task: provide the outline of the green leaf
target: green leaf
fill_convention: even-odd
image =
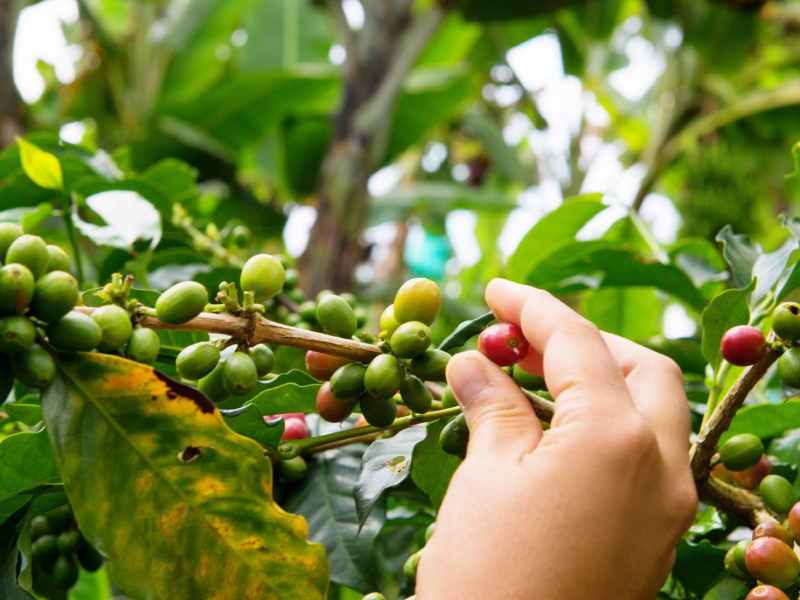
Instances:
[[[707,362],[704,358],[699,340],[691,338],[668,339],[660,335],[641,341],[639,343],[650,349],[665,355],[675,361],[684,373],[693,373],[699,375],[704,375]]]
[[[5,412],[13,419],[31,427],[42,421],[42,415],[41,406],[34,404],[24,404],[7,402],[0,407],[0,411]]]
[[[594,323],[600,329],[636,341],[649,337],[657,333],[657,321],[662,308],[653,288],[627,287],[603,288],[599,290],[588,290],[581,295],[581,314]]]
[[[791,150],[792,155],[794,163],[794,170],[789,173],[784,175],[784,178],[788,179],[793,178],[800,174],[800,142],[796,142],[793,146]]]
[[[684,539],[678,544],[676,560],[673,570],[673,574],[683,585],[687,590],[700,597],[713,586],[724,573],[724,559],[726,551],[720,548],[715,547],[707,540],[703,540],[698,544],[693,544]]]
[[[795,251],[798,247],[798,241],[792,237],[780,248],[773,252],[760,255],[753,266],[753,276],[758,282],[754,291],[752,301],[754,304],[760,301],[780,280]]]
[[[16,140],[19,146],[21,163],[26,175],[35,183],[42,188],[57,190],[63,189],[63,175],[61,165],[57,157],[50,153],[43,151],[37,146],[17,136]]]
[[[189,600],[206,596],[210,588],[227,598],[274,597],[298,599],[324,598],[329,575],[322,547],[306,542],[306,525],[301,518],[288,515],[272,501],[272,467],[256,443],[229,430],[215,406],[193,388],[166,378],[151,368],[108,355],[78,354],[57,357],[58,375],[53,385],[45,391],[42,401],[45,419],[66,489],[85,537],[109,558],[115,579],[130,596]],[[144,531],[148,543],[141,543]]]
[[[39,204],[34,210],[21,215],[21,225],[24,232],[29,233],[43,223],[53,216],[53,205],[48,202]]]
[[[59,481],[59,475],[48,436],[45,430],[37,432],[27,432],[14,434],[0,440],[0,524],[28,502],[30,495],[36,488]]]
[[[439,349],[445,351],[463,346],[467,341],[476,335],[480,334],[490,323],[496,319],[493,313],[489,312],[474,319],[462,323],[439,345]]]
[[[745,407],[739,410],[733,420],[729,429],[722,436],[721,443],[734,435],[741,433],[751,433],[763,439],[773,438],[793,429],[800,428],[800,402],[794,401],[789,401],[781,404],[762,404],[750,407]]]
[[[447,454],[441,448],[438,437],[446,424],[442,419],[428,424],[426,438],[415,446],[412,459],[412,478],[415,484],[430,497],[434,507],[438,509],[442,502],[453,474],[462,461],[458,457]]]
[[[17,567],[19,554],[18,547],[18,540],[20,536],[20,527],[29,515],[28,506],[24,505],[7,518],[4,523],[0,524],[0,597],[4,600],[34,600],[31,595],[18,585],[17,578]]]
[[[113,596],[110,579],[107,568],[105,566],[92,574],[81,568],[80,575],[78,582],[68,591],[68,600],[107,600]]]
[[[309,461],[308,475],[301,485],[284,503],[285,509],[306,517],[309,527],[309,539],[323,544],[327,552],[331,570],[330,581],[367,593],[377,589],[374,544],[385,518],[384,509],[376,505],[360,532],[353,491],[361,468],[361,459],[365,449],[364,444],[353,444],[319,454]],[[309,427],[315,436],[340,430],[339,424],[327,424],[318,419],[309,419]]]
[[[721,361],[720,346],[722,337],[726,331],[732,327],[748,323],[750,315],[748,303],[748,296],[755,287],[756,283],[754,279],[746,288],[727,290],[713,298],[708,307],[703,311],[702,318],[703,331],[702,340],[702,349],[703,355],[716,374]]]
[[[369,446],[362,459],[361,471],[354,487],[354,494],[359,522],[359,527],[363,526],[373,507],[384,490],[400,484],[407,478],[411,471],[411,461],[414,448],[426,435],[426,427],[416,426],[402,431],[390,438],[376,441]]]
[[[499,126],[491,119],[484,114],[472,113],[466,113],[462,118],[463,123],[472,130],[473,135],[482,143],[486,151],[491,158],[493,167],[512,180],[519,182],[528,186],[533,184],[533,174],[530,168],[522,164],[516,151],[506,143]]]
[[[228,410],[220,410],[226,424],[234,431],[239,434],[253,439],[263,444],[274,448],[280,443],[284,428],[283,418],[278,422],[268,426],[264,420],[264,415],[256,404],[248,404],[240,408]]]
[[[723,244],[723,256],[730,267],[737,286],[741,288],[749,285],[752,279],[754,266],[762,252],[760,248],[752,244],[747,236],[740,234],[734,234],[730,225],[726,225],[717,235],[716,240]]]
[[[508,261],[508,278],[514,281],[524,282],[530,272],[541,259],[550,254],[563,243],[574,240],[576,234],[595,216],[607,207],[600,202],[602,196],[598,195],[586,196],[566,202],[560,207],[543,217],[526,235]]]
[[[263,415],[275,415],[296,412],[310,413],[316,411],[316,397],[321,384],[300,386],[291,382],[281,386],[271,388],[261,392],[250,401],[260,409]]]

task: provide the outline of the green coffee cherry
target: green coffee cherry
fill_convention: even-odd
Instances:
[[[200,391],[214,403],[220,403],[225,401],[231,397],[231,393],[228,392],[224,384],[224,366],[226,361],[220,360],[217,366],[206,376],[199,380],[197,386]]]
[[[465,415],[463,413],[456,416],[451,422],[454,432],[459,435],[465,438],[469,438],[469,431]]]
[[[757,436],[750,434],[741,434],[732,437],[728,440],[720,447],[719,452],[722,463],[729,471],[742,471],[754,466],[760,461],[765,449],[761,441]]]
[[[316,320],[327,334],[349,339],[355,332],[357,328],[357,320],[354,312],[352,308],[345,300],[338,296],[330,295],[325,297],[318,303],[316,311]]]
[[[443,409],[456,407],[458,404],[457,400],[450,386],[446,386],[441,400]]]
[[[128,343],[126,350],[126,354],[129,359],[146,365],[151,365],[157,360],[160,350],[160,340],[157,333],[151,329],[143,328],[138,328],[133,331]]]
[[[463,459],[466,455],[468,443],[468,435],[462,433],[463,429],[456,425],[456,418],[447,423],[440,434],[439,441],[441,447],[444,452],[451,455],[458,456]]]
[[[229,235],[229,240],[235,245],[240,248],[245,248],[249,246],[252,240],[252,234],[249,228],[243,225],[236,225],[231,231]]]
[[[400,325],[394,317],[394,305],[392,304],[387,307],[383,312],[380,318],[380,325],[381,331],[386,331],[389,339],[391,337]]]
[[[0,268],[0,314],[18,314],[28,306],[33,298],[35,285],[34,276],[28,268],[19,264],[8,264]]]
[[[43,536],[52,534],[53,533],[50,527],[49,523],[47,519],[44,515],[38,515],[31,520],[31,531],[34,538],[38,538]]]
[[[413,412],[419,414],[424,414],[430,410],[432,403],[432,395],[423,382],[418,378],[412,375],[406,375],[402,380],[399,388],[400,394],[404,404]]]
[[[56,559],[53,569],[53,576],[62,588],[70,588],[77,582],[79,575],[78,565],[73,556],[63,554]]]
[[[48,323],[53,323],[71,311],[77,304],[79,293],[77,280],[71,275],[63,271],[54,271],[44,275],[36,281],[33,298],[30,307],[31,314],[39,319]]]
[[[430,540],[431,538],[434,533],[436,526],[436,522],[432,522],[426,529],[425,534],[425,539],[426,545]]]
[[[402,368],[399,364],[397,358],[391,355],[382,354],[371,361],[365,373],[364,382],[367,392],[374,397],[382,397],[393,396],[398,390],[404,374]]]
[[[733,577],[743,580],[747,580],[751,579],[748,574],[740,569],[736,563],[734,557],[734,553],[735,547],[731,547],[726,554],[724,562],[725,569]]]
[[[335,295],[333,291],[328,289],[324,290],[323,290],[318,293],[315,299],[318,304],[323,298],[324,298],[331,295]]]
[[[34,344],[23,353],[12,355],[10,358],[10,363],[14,374],[24,385],[35,388],[45,388],[51,384],[56,374],[56,367],[52,358],[48,352],[38,344]]]
[[[61,533],[58,537],[58,549],[62,554],[66,554],[78,552],[82,548],[84,541],[82,535],[77,531],[68,531]]]
[[[360,405],[362,413],[368,424],[380,428],[385,428],[390,426],[395,420],[397,416],[397,404],[393,397],[375,397],[365,393],[360,398]]]
[[[48,252],[48,264],[47,271],[49,272],[60,271],[69,272],[71,265],[70,259],[67,253],[57,246],[51,245],[47,245],[46,248]]]
[[[377,592],[373,592],[364,596],[362,600],[386,600],[384,595],[381,594]]]
[[[213,371],[220,361],[220,352],[218,346],[211,342],[201,342],[189,346],[183,349],[178,355],[176,359],[176,369],[180,377],[185,380],[196,381],[205,377]]]
[[[317,323],[316,316],[317,303],[314,301],[306,301],[299,305],[298,314],[302,320],[311,323]]]
[[[733,547],[733,555],[735,563],[740,570],[748,576],[750,575],[746,565],[746,553],[752,540],[742,540]]]
[[[243,267],[240,279],[241,290],[253,292],[255,301],[260,302],[273,298],[283,287],[285,279],[285,270],[281,262],[274,257],[266,254],[260,254],[250,258]]]
[[[449,361],[452,358],[450,354],[444,351],[436,349],[428,349],[423,354],[411,360],[411,369],[414,375],[425,381],[445,381],[446,368]]]
[[[776,335],[780,338],[787,341],[797,341],[800,337],[800,304],[792,302],[786,302],[777,306],[772,315],[773,322],[772,328]]]
[[[75,519],[71,508],[69,504],[65,504],[50,511],[45,514],[53,531],[59,533],[70,528],[75,525]]]
[[[275,355],[269,347],[263,344],[259,344],[250,349],[250,354],[256,366],[258,378],[262,379],[268,376],[271,372],[275,365]]]
[[[174,325],[183,324],[197,317],[205,308],[208,302],[208,296],[206,288],[202,284],[192,281],[177,283],[160,295],[156,302],[156,316],[164,323]]]
[[[296,327],[302,320],[299,314],[292,313],[287,316],[284,323],[292,327]]]
[[[46,332],[50,343],[59,350],[67,352],[88,352],[98,347],[103,340],[103,331],[100,326],[92,317],[76,312],[71,312],[47,327]]]
[[[47,248],[43,239],[37,236],[29,235],[23,235],[12,242],[6,254],[6,264],[14,263],[26,266],[31,272],[36,280],[44,275],[47,271],[49,256]]]
[[[430,346],[432,342],[430,329],[424,323],[413,321],[400,325],[391,337],[390,343],[393,352],[397,357],[412,359],[422,355]]]
[[[413,321],[419,321],[429,326],[434,322],[440,311],[442,302],[442,297],[439,288],[433,281],[423,278],[416,278],[405,282],[398,291],[395,299],[393,313],[396,320],[401,324]]]
[[[357,306],[354,310],[356,316],[357,324],[357,328],[361,329],[367,324],[369,315],[367,310],[361,306]]]
[[[299,288],[297,288],[286,292],[286,296],[297,304],[299,305],[305,301],[305,296],[303,290]]]
[[[364,365],[356,363],[350,363],[337,369],[330,380],[330,389],[335,397],[343,400],[353,398],[359,396],[365,389],[365,385],[364,381],[367,368]]]
[[[778,360],[778,366],[777,370],[780,378],[785,384],[791,387],[800,387],[800,348],[794,347],[786,351]]]
[[[0,262],[7,263],[6,256],[9,248],[13,242],[24,234],[23,230],[18,225],[10,223],[0,223]]]
[[[94,321],[99,325],[102,331],[102,341],[99,347],[100,351],[108,351],[115,350],[126,344],[132,334],[133,330],[129,315],[125,310],[115,305],[105,305],[94,310],[91,316]]]
[[[301,456],[297,456],[287,460],[277,462],[277,468],[280,475],[286,482],[296,482],[305,479],[308,469],[305,459]]]
[[[78,559],[81,565],[87,572],[96,572],[103,564],[103,557],[97,550],[87,543],[86,542],[78,554]]]
[[[235,352],[226,359],[223,372],[223,383],[226,390],[231,394],[238,396],[242,396],[247,394],[254,388],[258,381],[257,371],[254,363],[251,357],[247,354],[243,352]]]
[[[8,355],[19,354],[28,350],[34,342],[36,337],[36,330],[32,322],[26,317],[15,315],[5,316],[0,318],[0,352]]]
[[[524,371],[517,363],[513,367],[513,372],[512,377],[519,387],[532,391],[546,390],[546,384],[543,377],[536,376]]]
[[[762,481],[759,488],[764,502],[767,507],[779,514],[788,514],[791,509],[797,500],[795,491],[791,483],[783,477],[776,475],[767,475]]]
[[[52,558],[59,554],[58,539],[56,535],[48,534],[40,537],[34,542],[31,548],[32,558],[36,561],[47,561],[47,559]]]
[[[422,556],[423,550],[421,550],[411,555],[404,565],[403,571],[405,576],[411,580],[413,580],[416,578],[419,562]]]
[[[286,292],[291,291],[296,288],[299,282],[300,274],[296,269],[290,268],[285,270],[285,279],[283,288]]]

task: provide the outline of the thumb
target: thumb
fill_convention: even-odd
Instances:
[[[447,380],[465,414],[470,432],[469,453],[483,456],[490,454],[518,457],[533,451],[543,435],[541,425],[528,401],[514,382],[502,369],[478,352],[471,351],[455,355],[449,362],[447,369]]]

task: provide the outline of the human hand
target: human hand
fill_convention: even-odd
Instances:
[[[455,473],[439,513],[436,529],[421,559],[416,587],[418,600],[478,599],[485,600],[653,600],[670,571],[679,539],[692,523],[698,502],[688,458],[690,423],[681,370],[672,360],[622,338],[602,332],[547,292],[497,279],[488,285],[485,299],[498,319],[520,325],[532,349],[520,366],[533,374],[543,375],[556,402],[555,416],[546,435],[525,397],[505,372],[476,351],[456,355],[448,365],[447,378],[469,422],[470,438],[467,457]]]

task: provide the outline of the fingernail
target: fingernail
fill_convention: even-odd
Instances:
[[[488,378],[483,366],[479,361],[467,357],[455,360],[448,370],[448,381],[461,407],[465,408],[470,405],[473,401],[488,385]]]

